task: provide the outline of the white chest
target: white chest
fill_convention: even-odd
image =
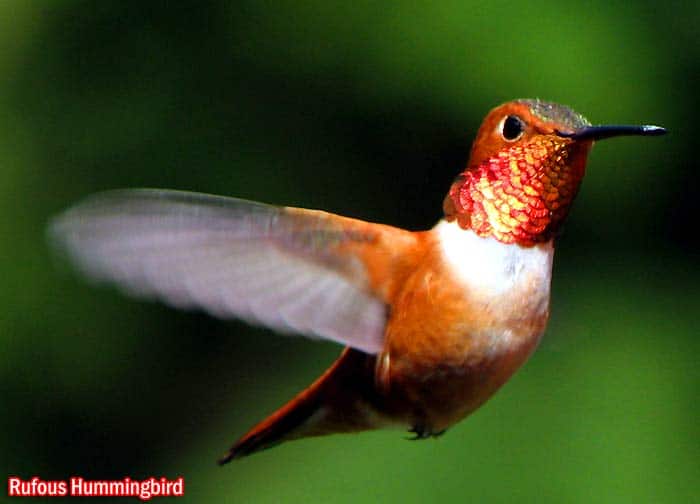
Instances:
[[[465,293],[480,311],[489,312],[495,324],[490,329],[496,329],[494,336],[507,339],[511,336],[530,337],[539,337],[539,334],[517,334],[521,326],[525,332],[528,324],[518,323],[548,314],[553,250],[552,241],[526,248],[516,244],[504,244],[493,238],[480,237],[470,230],[461,229],[456,222],[449,222],[441,220],[435,228],[443,256],[455,279],[464,286]]]

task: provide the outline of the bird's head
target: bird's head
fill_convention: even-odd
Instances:
[[[467,169],[457,177],[444,201],[445,216],[449,220],[457,219],[461,227],[472,230],[480,236],[491,236],[502,242],[529,246],[550,240],[555,234],[566,217],[584,176],[588,153],[594,141],[619,135],[657,135],[665,133],[665,129],[655,126],[592,126],[584,117],[565,106],[539,100],[526,99],[509,102],[494,108],[484,119],[473,145]]]

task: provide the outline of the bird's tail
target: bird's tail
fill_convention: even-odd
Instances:
[[[368,414],[374,397],[373,372],[375,357],[347,347],[334,364],[307,388],[286,404],[255,426],[236,442],[228,452],[219,460],[219,464],[224,464],[236,458],[240,458],[289,440],[312,436],[316,436],[340,432],[354,432],[375,428],[371,420],[377,416]]]

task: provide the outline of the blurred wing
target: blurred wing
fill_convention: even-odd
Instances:
[[[116,191],[95,195],[56,218],[49,227],[52,241],[68,255],[86,275],[95,279],[113,282],[135,295],[159,298],[169,304],[181,308],[197,307],[221,318],[236,317],[284,332],[294,332],[329,339],[371,353],[377,353],[382,347],[387,309],[368,262],[375,256],[382,263],[391,262],[401,249],[397,244],[410,242],[411,233],[399,229],[350,219],[323,212],[273,206],[237,199],[185,192],[145,189]]]

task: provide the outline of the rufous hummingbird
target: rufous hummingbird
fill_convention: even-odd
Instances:
[[[49,230],[53,241],[90,277],[115,283],[135,295],[156,297],[179,308],[197,307],[219,317],[235,317],[279,330],[332,340],[347,346],[333,365],[306,389],[239,439],[219,462],[223,463],[296,438],[396,426],[408,429],[418,438],[437,436],[482,405],[510,378],[536,348],[548,320],[554,239],[567,216],[584,175],[587,156],[594,141],[620,135],[658,135],[666,132],[659,126],[595,126],[567,107],[539,100],[516,100],[494,108],[482,123],[465,170],[454,181],[444,201],[444,218],[431,230],[414,232],[313,210],[273,206],[239,199],[176,191],[143,189],[111,191],[93,196],[54,219]]]

